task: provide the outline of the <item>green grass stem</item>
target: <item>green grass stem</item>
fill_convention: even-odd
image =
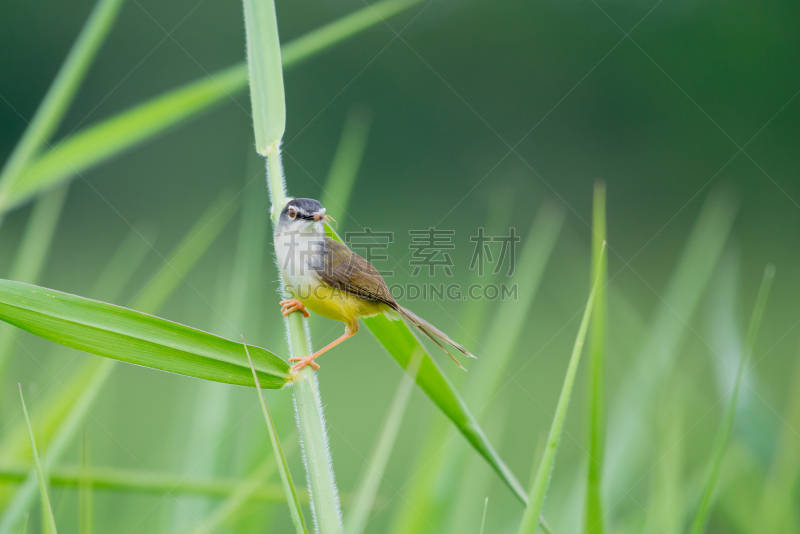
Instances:
[[[525,510],[519,530],[519,534],[534,534],[540,522],[540,517],[555,461],[555,456],[558,448],[575,379],[599,284],[595,281],[588,299],[575,341],[564,381],[549,433],[544,453],[530,492],[528,505]]]
[[[607,321],[607,256],[603,252],[606,235],[606,188],[604,183],[597,181],[594,186],[592,237],[592,259],[591,280],[598,282],[598,287],[590,323],[588,374],[589,422],[588,461],[584,529],[586,533],[601,534],[605,531],[602,501],[602,481],[605,435],[605,390],[604,379]]]
[[[701,534],[705,529],[712,505],[723,459],[728,446],[735,416],[741,383],[744,379],[747,372],[747,367],[754,348],[766,305],[769,293],[775,273],[775,267],[770,264],[765,269],[748,328],[731,397],[724,414],[721,426],[715,439],[709,464],[707,478],[690,529],[691,534]]]
[[[21,385],[19,385],[19,390],[23,413],[28,428],[36,477],[40,493],[41,500],[42,520],[42,526],[44,534],[56,534],[57,531],[51,507],[47,489],[47,483],[43,468],[40,462],[37,450],[32,427],[30,421],[24,399]],[[27,529],[27,521],[23,528]],[[2,531],[2,526],[0,526],[0,531]]]
[[[288,464],[263,394],[256,369],[250,357],[247,345],[242,336],[242,342],[249,361],[250,361],[252,371],[261,407],[267,426],[274,453],[276,457],[276,461],[292,519],[295,529],[298,534],[308,534],[308,530],[303,516],[302,509],[289,469]]]

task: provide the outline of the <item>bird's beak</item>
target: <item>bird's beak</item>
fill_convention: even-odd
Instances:
[[[319,212],[315,212],[313,216],[315,221],[317,222],[323,219],[325,215]]]

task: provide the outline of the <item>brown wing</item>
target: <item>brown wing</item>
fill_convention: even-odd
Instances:
[[[397,305],[380,273],[366,260],[352,251],[344,244],[326,236],[325,243],[324,263],[318,274],[325,283],[333,287],[369,300],[384,302],[395,308]]]

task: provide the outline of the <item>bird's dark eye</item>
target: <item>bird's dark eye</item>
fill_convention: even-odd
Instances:
[[[294,208],[290,208],[288,211],[288,213],[291,218],[295,218],[297,214],[297,212]]]

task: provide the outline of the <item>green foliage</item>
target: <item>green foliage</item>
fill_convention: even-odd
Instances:
[[[749,361],[754,348],[775,273],[775,268],[771,264],[766,267],[748,328],[730,400],[726,408],[722,423],[715,440],[709,464],[707,478],[702,495],[691,525],[690,532],[694,534],[701,534],[704,530],[710,511],[719,477],[723,459],[727,448],[733,426],[741,384],[745,377]]]
[[[242,62],[167,92],[75,133],[42,154],[38,155],[18,172],[26,179],[17,184],[0,203],[0,214],[19,206],[46,189],[82,173],[86,170],[112,158],[223,102],[248,87],[248,69],[246,63]],[[421,0],[383,0],[353,13],[286,44],[281,51],[283,69],[295,65],[360,32],[417,4]]]
[[[575,378],[590,320],[594,302],[600,282],[596,280],[593,285],[579,328],[575,341],[564,381],[548,436],[544,452],[531,488],[527,507],[524,513],[519,530],[519,534],[534,534],[540,522],[540,516],[549,484],[552,470],[554,466],[556,453],[558,449]],[[606,250],[604,245],[601,250]],[[603,262],[603,257],[598,260]]]
[[[88,19],[38,109],[0,173],[0,205],[6,204],[9,196],[30,177],[25,173],[21,172],[42,147],[48,143],[55,132],[117,16],[123,0],[99,0]]]
[[[243,346],[252,370],[253,376],[261,407],[268,429],[274,452],[276,456],[276,460],[286,498],[295,528],[298,534],[308,534],[308,530],[303,516],[300,502],[289,469],[284,452],[281,446],[272,418],[270,414],[262,391],[257,372],[251,359],[247,345],[242,338]]]
[[[0,280],[0,319],[20,328],[60,344],[109,358],[194,377],[237,385],[252,385],[247,361],[242,352],[242,345],[208,333],[136,311],[52,290],[12,281]],[[254,361],[263,385],[268,388],[281,388],[290,380],[288,364],[270,352],[253,346]]]
[[[591,279],[598,282],[597,293],[590,325],[589,368],[588,376],[589,390],[589,434],[586,506],[584,524],[586,533],[602,534],[605,530],[603,522],[604,512],[602,505],[602,481],[605,435],[605,364],[607,309],[607,257],[603,252],[606,240],[606,192],[604,183],[597,182],[594,190],[592,236],[592,262]]]
[[[251,0],[244,0],[245,25],[247,40],[247,57],[253,122],[257,152],[265,156],[270,152],[276,149],[283,137],[286,121],[283,82],[283,71],[281,62],[277,20],[274,2]]]
[[[34,437],[33,431],[23,396],[21,384],[19,387],[20,399],[25,420],[28,428],[31,446],[34,465],[38,481],[41,499],[42,517],[43,530],[45,534],[56,534],[57,531],[51,507],[47,489],[47,482],[39,458]],[[0,525],[0,531],[8,532],[9,526],[3,521]]]

